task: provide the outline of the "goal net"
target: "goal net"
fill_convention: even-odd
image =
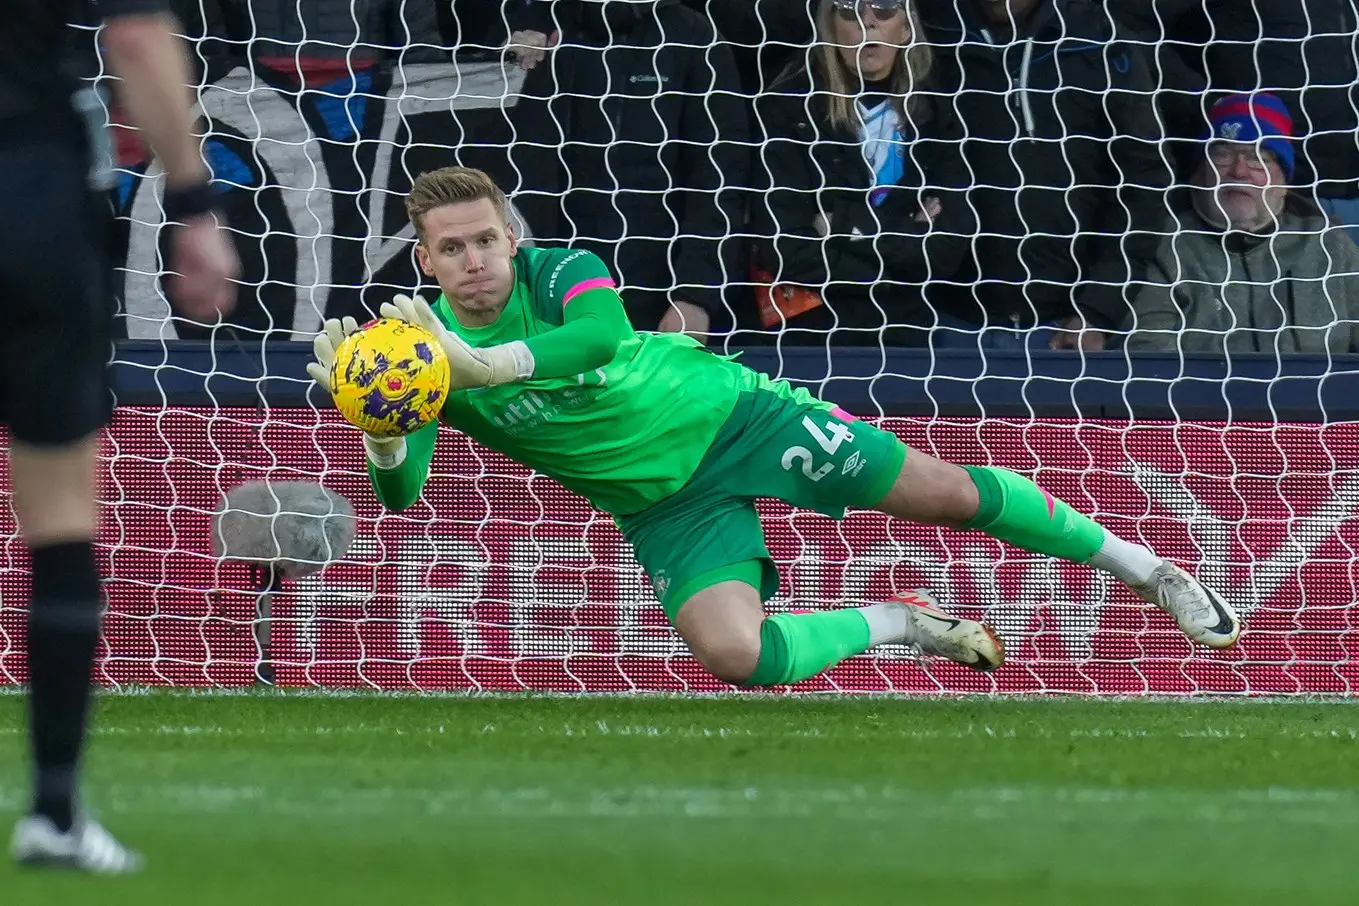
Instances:
[[[265,656],[257,639],[259,578],[247,568],[212,556],[211,519],[230,489],[256,478],[313,480],[349,498],[357,514],[357,538],[341,560],[273,596],[268,659],[281,685],[400,690],[723,691],[685,652],[613,522],[564,489],[443,427],[424,498],[402,514],[385,512],[371,496],[357,433],[311,397],[302,367],[323,317],[373,311],[395,291],[430,290],[412,263],[412,235],[400,204],[414,174],[453,162],[485,169],[512,193],[512,220],[529,242],[572,242],[579,234],[544,216],[561,189],[515,154],[560,113],[564,90],[491,54],[366,64],[342,44],[312,61],[299,49],[244,65],[202,43],[198,100],[206,130],[203,149],[246,269],[240,311],[211,333],[172,316],[161,283],[162,220],[158,171],[129,132],[118,131],[122,314],[115,375],[123,405],[103,447],[101,554],[107,566],[109,607],[97,676],[103,683],[249,686]],[[1229,653],[1192,648],[1167,617],[1092,570],[1027,554],[978,535],[917,526],[858,511],[841,523],[769,501],[760,504],[769,546],[785,580],[770,609],[817,609],[882,601],[898,589],[930,588],[959,613],[991,622],[1008,642],[1008,665],[987,676],[892,645],[852,659],[796,691],[951,693],[1346,695],[1358,686],[1359,424],[1336,417],[1323,384],[1351,367],[1331,357],[1300,377],[1278,360],[1231,369],[1169,355],[1141,374],[1128,358],[1016,351],[954,353],[766,346],[747,355],[753,365],[803,382],[925,452],[961,463],[992,464],[1019,471],[1124,537],[1143,542],[1212,583],[1241,610],[1249,629]],[[7,507],[0,520],[9,569],[0,574],[0,681],[24,681],[25,554]],[[1213,406],[1188,409],[1175,402],[1183,381],[1209,391]],[[1133,403],[1133,391],[1162,400],[1147,417]],[[1316,416],[1274,416],[1310,405]]]

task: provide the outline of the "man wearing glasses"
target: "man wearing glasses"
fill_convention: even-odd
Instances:
[[[1173,228],[1147,272],[1147,285],[1136,295],[1129,324],[1131,348],[1228,354],[1250,352],[1325,354],[1359,351],[1359,248],[1312,204],[1289,188],[1295,169],[1292,120],[1284,103],[1273,94],[1232,95],[1219,100],[1210,112],[1205,152]]]

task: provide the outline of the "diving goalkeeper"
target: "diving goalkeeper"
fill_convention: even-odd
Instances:
[[[507,219],[505,195],[479,170],[451,167],[420,175],[405,204],[417,236],[417,262],[443,289],[434,306],[399,295],[381,314],[420,324],[438,337],[451,363],[452,388],[441,418],[478,442],[556,480],[614,518],[647,574],[669,619],[701,664],[723,681],[748,687],[797,683],[879,644],[904,643],[980,670],[994,670],[1004,661],[1003,645],[988,626],[949,616],[927,592],[911,592],[872,606],[766,616],[762,603],[775,593],[779,578],[764,539],[754,500],[768,496],[839,519],[849,507],[874,509],[903,520],[980,531],[1021,548],[1103,569],[1172,616],[1189,638],[1216,649],[1232,646],[1241,632],[1238,617],[1221,597],[1143,546],[1123,541],[1014,472],[992,466],[955,466],[906,447],[897,437],[781,381],[774,381],[679,334],[635,333],[604,263],[589,251],[521,248]],[[402,439],[364,438],[372,484],[383,506],[400,511],[417,501],[428,473],[439,427],[436,422]],[[308,373],[325,389],[335,348],[358,324],[327,320]]]

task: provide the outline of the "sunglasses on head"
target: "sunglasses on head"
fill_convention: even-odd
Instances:
[[[905,0],[833,0],[832,4],[837,14],[846,21],[856,21],[862,16],[866,19],[869,13],[879,21],[886,21],[905,9]]]

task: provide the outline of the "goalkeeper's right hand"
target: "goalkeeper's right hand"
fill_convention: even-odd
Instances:
[[[330,375],[337,349],[349,335],[360,329],[354,318],[346,316],[342,319],[329,319],[324,322],[322,331],[314,340],[313,345],[316,361],[306,365],[307,372],[326,395],[330,397]],[[406,442],[404,437],[379,438],[363,431],[363,442],[368,458],[377,468],[387,470],[396,468],[404,461],[406,454]]]
[[[391,303],[384,303],[380,308],[381,316],[408,322],[423,328],[438,340],[448,360],[450,373],[450,389],[457,390],[487,387],[529,379],[533,374],[535,365],[532,353],[523,341],[514,341],[486,347],[474,348],[444,325],[425,300],[417,296],[395,295]]]

